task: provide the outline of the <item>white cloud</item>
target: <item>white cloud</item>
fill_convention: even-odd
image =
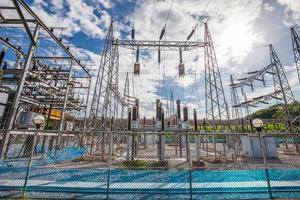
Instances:
[[[106,1],[97,1],[94,6],[83,0],[71,1],[73,0],[52,0],[50,2],[43,0],[35,0],[33,3],[32,9],[43,19],[48,26],[56,26],[66,27],[68,31],[64,33],[70,35],[74,33],[81,32],[85,33],[89,37],[99,38],[103,39],[106,33],[106,31],[110,23],[110,16],[106,10],[102,9],[97,9],[100,3],[105,8],[109,7]],[[47,11],[50,10],[51,12]]]
[[[287,25],[293,25],[295,23],[299,22],[300,18],[300,5],[299,1],[295,0],[277,0],[281,5],[285,6],[285,21]]]
[[[260,67],[267,65],[261,61],[262,54],[254,47],[271,38],[258,31],[265,30],[261,23],[258,27],[256,22],[260,20],[264,11],[275,13],[279,12],[276,5],[260,0],[213,0],[208,7],[205,14],[209,15],[210,19],[208,23],[213,38],[221,74],[232,73],[239,78],[240,74],[251,70],[251,66]],[[179,63],[178,52],[161,52],[164,61],[159,68],[157,61],[157,51],[150,52],[150,58],[140,60],[141,66],[141,74],[139,78],[135,78],[135,92],[141,103],[141,113],[153,114],[154,103],[161,93],[161,86],[159,82],[162,78],[163,71],[165,67],[167,79],[172,81],[175,89],[184,91],[182,100],[186,102],[193,94],[186,89],[191,87],[195,81],[193,73],[197,72],[197,78],[203,82],[204,73],[203,50],[199,48],[198,52],[183,52],[187,76],[179,80],[177,67]],[[113,0],[111,5],[110,0],[34,0],[33,8],[44,21],[50,26],[63,26],[68,28],[68,35],[81,32],[91,37],[103,39],[110,22],[109,10],[112,6],[117,11],[125,8],[117,8],[119,3],[123,4],[124,0]],[[160,1],[138,0],[135,17],[136,39],[147,40],[157,40],[167,16],[171,1]],[[175,0],[167,25],[166,40],[185,40],[205,6],[206,1],[198,0],[179,1]],[[132,72],[133,68],[134,58],[131,51],[120,48],[120,91],[122,93],[126,72]],[[115,22],[115,36],[124,37],[120,32],[127,32],[130,39],[130,27],[128,23],[132,18],[133,13],[129,12],[125,17],[123,12],[113,12],[121,17],[121,21]],[[296,21],[300,16],[300,4],[295,0],[277,0],[280,4],[285,6],[286,18],[291,17]],[[201,24],[191,40],[203,40],[203,28]],[[86,50],[87,55],[96,63],[96,69],[99,64],[99,56]],[[199,88],[202,101],[204,98],[204,88]],[[199,102],[190,102],[189,105],[199,107]],[[226,76],[222,79],[227,90]],[[295,82],[290,74],[292,86]],[[226,98],[229,102],[229,92]],[[199,59],[195,60],[198,53]],[[280,20],[278,27],[282,25]],[[166,83],[165,88],[169,87]],[[203,101],[201,105],[203,110]],[[82,49],[81,54],[84,54]]]
[[[251,1],[228,0],[224,1],[215,1],[207,8],[207,14],[211,17],[208,23],[213,38],[221,72],[222,73],[235,67],[242,65],[244,60],[253,49],[253,46],[262,41],[262,37],[255,30],[254,21],[260,17],[263,6],[262,0]],[[178,52],[164,52],[163,57],[166,63],[161,65],[161,73],[159,73],[159,67],[157,61],[157,52],[153,52],[152,60],[141,60],[141,69],[142,73],[139,79],[137,86],[140,98],[145,96],[151,99],[150,103],[154,104],[156,96],[154,93],[150,93],[144,94],[143,91],[148,91],[160,93],[159,87],[159,80],[162,79],[162,69],[165,64],[168,78],[173,80],[177,85],[177,90],[184,90],[184,95],[182,101],[187,101],[191,91],[186,91],[186,88],[193,85],[195,81],[193,73],[197,71],[197,77],[203,81],[204,72],[203,49],[198,49],[199,60],[195,62],[196,52],[184,52],[183,55],[187,74],[183,79],[179,79],[177,67],[179,63],[179,59]],[[167,16],[170,5],[170,1],[162,1],[156,2],[144,0],[145,1],[139,1],[136,12],[135,17],[136,38],[142,40],[157,40],[164,24]],[[206,3],[206,1],[194,0],[188,1],[175,1],[167,24],[166,35],[167,40],[182,40],[184,41],[196,23],[195,16],[199,16]],[[191,40],[203,40],[203,26],[200,26],[197,32]],[[132,71],[133,67],[133,63],[124,61],[120,57],[123,69]],[[200,92],[204,94],[204,90],[202,87]],[[199,106],[199,103],[192,102]],[[128,29],[124,30],[129,33]],[[166,88],[170,87],[166,84]]]
[[[268,3],[264,3],[264,9],[271,12],[272,10],[273,12],[275,8],[271,5]]]

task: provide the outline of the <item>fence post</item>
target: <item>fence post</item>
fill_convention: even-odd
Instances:
[[[113,136],[112,134],[114,133],[108,133],[109,137],[109,165],[107,179],[107,194],[106,199],[109,200],[110,185],[111,169],[111,165],[112,149],[112,140]]]
[[[186,134],[186,143],[187,159],[188,164],[189,178],[189,186],[190,196],[190,200],[192,200],[193,196],[192,198],[192,163],[190,153],[189,144],[190,146],[189,141],[189,136],[187,132]]]
[[[32,163],[32,159],[34,155],[35,149],[37,139],[37,135],[38,131],[36,128],[34,135],[33,142],[32,141],[31,151],[27,167],[25,179],[22,193],[22,197],[24,197],[28,181],[29,175],[30,175],[30,171]]]
[[[193,199],[192,194],[193,194],[192,189],[192,170],[193,169],[189,168],[189,184],[190,196],[190,200],[192,200]]]
[[[269,174],[267,162],[266,154],[266,150],[265,141],[263,137],[262,139],[260,132],[258,132],[260,143],[263,155],[263,157],[265,172],[267,181],[268,189],[269,197],[270,199],[274,198],[272,196],[272,192],[270,183]]]

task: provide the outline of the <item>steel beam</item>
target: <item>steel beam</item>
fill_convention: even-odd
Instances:
[[[70,86],[70,82],[72,78],[73,63],[71,60],[71,64],[70,66],[68,79],[67,84],[67,86],[64,98],[63,105],[61,113],[61,117],[59,129],[59,134],[58,138],[57,143],[60,148],[61,144],[61,140],[62,134],[64,128],[65,122],[65,115],[67,107],[69,94]]]
[[[117,45],[121,47],[125,47],[131,49],[137,49],[138,46],[140,50],[158,50],[158,49],[162,50],[177,51],[181,48],[181,50],[186,51],[195,49],[200,48],[205,46],[205,42],[197,42],[177,41],[159,41],[133,40],[114,40],[112,44]]]
[[[10,115],[8,121],[8,129],[12,129],[14,124],[14,120],[15,120],[17,114],[17,110],[19,105],[20,99],[24,85],[26,77],[27,77],[28,71],[31,61],[33,55],[36,48],[36,43],[38,39],[39,31],[39,25],[37,25],[34,32],[33,38],[35,42],[31,44],[28,50],[27,56],[24,65],[21,77],[19,81],[19,82],[14,100],[12,104],[12,110],[10,113]],[[8,144],[10,136],[9,132],[8,131],[5,135],[4,139],[2,141],[1,153],[0,157],[3,159],[5,156],[6,151],[8,147]]]
[[[18,0],[12,0],[17,11],[19,16],[21,19],[23,23],[25,29],[29,38],[30,38],[32,44],[35,45],[36,45],[36,40],[35,40],[29,27],[22,11],[17,1]]]
[[[91,76],[88,71],[85,67],[85,66],[81,64],[81,63],[69,50],[62,42],[59,38],[54,35],[54,34],[44,23],[31,9],[24,1],[25,0],[15,0],[13,1],[18,1],[23,7],[37,22],[52,38],[67,54],[71,57],[73,61],[79,65],[87,74],[87,75]]]
[[[22,54],[25,58],[26,56],[26,54],[17,48],[12,44],[8,41],[1,37],[0,38],[0,42],[9,48],[16,52]]]
[[[0,20],[0,24],[23,24],[23,20],[19,19],[7,19],[3,20]],[[30,19],[26,19],[24,20],[28,23],[36,23],[36,20]],[[13,28],[11,27],[6,27],[9,28]]]
[[[237,79],[240,81],[235,83],[234,87],[238,88],[236,87],[251,86],[252,84],[252,82],[257,81],[259,78],[260,80],[262,76],[267,73],[272,73],[273,75],[273,72],[269,72],[268,70],[270,70],[274,65],[274,63],[272,63],[268,65],[254,73],[251,73],[251,75],[247,77],[242,79]]]

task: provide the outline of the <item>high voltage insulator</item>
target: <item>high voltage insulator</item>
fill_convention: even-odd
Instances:
[[[180,63],[183,63],[182,55],[182,51],[180,47],[179,51]]]
[[[180,100],[176,100],[177,108],[177,118],[179,122],[181,118],[181,111],[180,104]]]
[[[183,63],[180,63],[179,68],[179,77],[184,77],[185,75],[185,68]]]
[[[0,66],[1,66],[4,59],[6,53],[6,49],[4,48],[3,48],[0,54]]]
[[[137,106],[133,106],[132,109],[132,120],[135,121],[137,120]]]
[[[159,47],[158,52],[158,62],[160,65],[161,61],[161,52]]]
[[[136,61],[134,65],[134,74],[135,76],[139,76],[140,74],[140,70],[139,55],[139,47],[137,47],[136,57]]]
[[[180,47],[179,52],[180,59],[179,70],[179,77],[184,77],[185,75],[185,69],[182,57],[182,51]]]
[[[188,34],[187,41],[190,40],[190,39],[193,35],[195,33],[195,29],[193,29],[189,35]]]
[[[164,111],[165,110],[161,109],[161,122],[162,120],[161,130],[164,131]]]
[[[139,99],[135,99],[135,105],[137,109],[136,108],[137,118],[139,118]]]
[[[135,38],[135,30],[136,29],[132,28],[131,35],[131,39],[134,40]]]
[[[165,27],[164,27],[161,32],[159,39],[159,40],[163,40],[162,39],[165,33]]]
[[[159,105],[160,101],[158,98],[156,101],[156,119],[160,118],[159,117],[159,113],[158,111],[159,109]]]
[[[195,108],[194,110],[194,114],[193,112],[194,116],[194,130],[197,131],[198,131],[197,117],[197,112]]]
[[[186,123],[188,120],[188,109],[185,105],[183,108],[183,118]]]

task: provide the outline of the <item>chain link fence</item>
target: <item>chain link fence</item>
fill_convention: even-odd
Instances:
[[[61,199],[71,198],[84,199],[193,199],[247,199],[270,198],[300,198],[300,155],[296,147],[300,141],[300,134],[293,135],[282,133],[238,133],[172,132],[141,132],[67,132],[61,133],[60,144],[58,138],[60,134],[56,132],[15,130],[10,132],[9,145],[0,162],[0,198],[15,197]],[[3,130],[0,134],[2,139],[7,130]]]

